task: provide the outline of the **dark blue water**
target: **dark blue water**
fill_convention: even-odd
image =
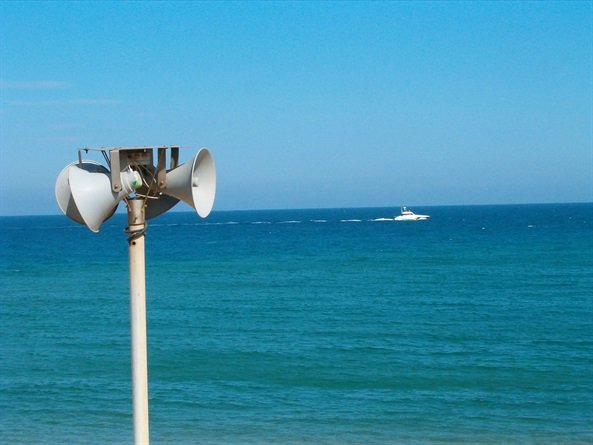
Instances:
[[[593,204],[509,206],[435,207],[413,209],[433,216],[429,221],[399,222],[381,220],[394,215],[394,209],[359,209],[215,212],[205,221],[190,213],[170,213],[150,222],[146,242],[151,440],[159,444],[593,444]],[[129,337],[128,264],[124,214],[114,216],[96,235],[61,216],[0,218],[0,442],[14,444],[129,444],[132,437]]]

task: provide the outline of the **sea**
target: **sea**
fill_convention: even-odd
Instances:
[[[150,437],[153,444],[296,444],[345,445],[522,444],[593,444],[593,203],[572,204],[415,207],[416,212],[432,215],[428,221],[395,222],[396,208],[359,208],[257,211],[215,211],[205,220],[190,212],[171,212],[149,221],[146,234],[146,264]],[[0,217],[0,444],[129,444],[133,440],[129,316],[129,287],[126,215],[117,213],[96,234],[62,216]]]

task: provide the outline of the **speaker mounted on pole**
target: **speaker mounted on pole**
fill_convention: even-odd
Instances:
[[[161,147],[128,147],[107,149],[79,149],[79,160],[68,165],[59,173],[55,187],[55,193],[59,208],[64,214],[77,223],[85,225],[94,232],[98,232],[101,224],[112,216],[122,200],[139,197],[144,199],[145,218],[149,220],[156,217],[174,207],[180,200],[188,204],[203,218],[207,217],[212,209],[216,192],[216,174],[214,161],[208,148],[203,148],[189,161],[179,166],[179,146]],[[102,154],[107,166],[93,160],[82,160],[83,153],[98,152]],[[166,152],[170,153],[168,167]],[[157,152],[155,165],[155,151]]]

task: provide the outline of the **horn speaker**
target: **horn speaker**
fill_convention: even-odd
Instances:
[[[139,173],[128,167],[120,173],[122,189],[118,194],[112,191],[110,176],[107,171],[90,171],[75,164],[68,167],[68,183],[75,205],[84,224],[94,232],[98,232],[101,224],[113,214],[119,202],[141,185],[142,181]]]
[[[179,200],[173,197],[162,194],[156,199],[148,199],[145,204],[145,218],[148,220],[152,219],[167,211],[177,204]]]
[[[63,214],[79,224],[85,224],[85,223],[77,207],[72,195],[68,179],[69,177],[69,170],[74,166],[93,173],[98,173],[109,174],[108,170],[98,162],[90,160],[85,160],[80,163],[76,161],[66,166],[59,174],[55,186],[55,196],[59,207]]]
[[[216,173],[213,159],[208,149],[202,148],[194,158],[192,162],[188,162],[166,173],[166,187],[161,193],[171,196],[185,202],[197,211],[200,217],[204,218],[208,216],[213,206],[216,190]]]

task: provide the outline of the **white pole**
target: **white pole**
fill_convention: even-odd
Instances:
[[[144,203],[143,199],[128,199],[128,232],[130,279],[130,312],[131,334],[131,359],[132,371],[133,405],[134,445],[149,445],[148,396],[147,347],[146,322],[145,257],[144,245],[145,237],[144,231],[146,226],[145,222]]]

